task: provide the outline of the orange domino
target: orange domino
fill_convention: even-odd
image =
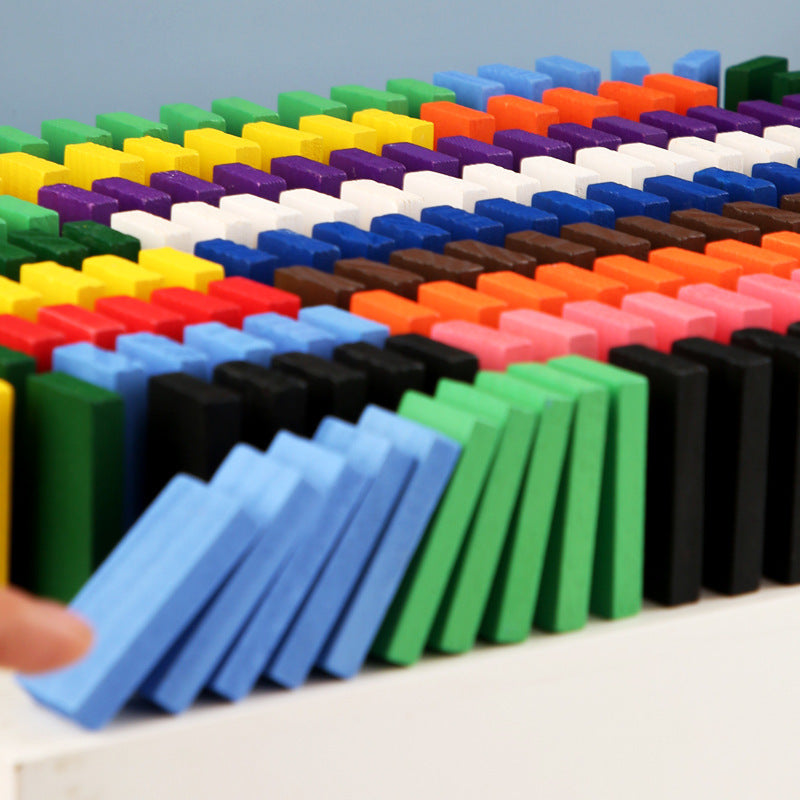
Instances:
[[[560,123],[558,108],[514,95],[497,95],[489,98],[487,105],[487,112],[496,118],[496,131],[518,129],[541,135],[546,136],[550,125]]]
[[[501,271],[492,273],[484,273],[478,276],[477,287],[479,292],[502,300],[512,309],[531,309],[560,316],[564,304],[568,299],[567,293],[562,290],[510,271]]]
[[[643,85],[645,87],[674,95],[676,103],[675,110],[678,114],[685,114],[689,108],[708,105],[716,106],[718,93],[716,87],[686,78],[666,73],[657,73],[644,76]]]
[[[414,333],[428,336],[433,325],[443,320],[437,312],[418,303],[385,290],[374,290],[353,293],[350,302],[350,313],[387,325],[392,335]]]
[[[782,231],[763,235],[761,241],[761,247],[766,250],[779,253],[800,259],[800,233],[788,231]]]
[[[565,87],[559,87],[543,91],[542,102],[558,109],[560,123],[575,123],[590,127],[595,118],[610,116],[619,116],[619,105],[616,101]]]
[[[450,281],[436,281],[423,284],[418,287],[418,300],[421,304],[438,312],[443,320],[461,320],[498,327],[500,313],[509,309],[508,304],[495,297]]]
[[[650,251],[648,258],[648,262],[684,276],[688,283],[710,283],[727,289],[736,290],[737,280],[743,275],[743,269],[739,264],[675,247],[668,247]]]
[[[436,101],[420,105],[420,119],[434,123],[434,148],[439,138],[460,135],[491,144],[496,129],[494,117],[490,114],[445,101]]]
[[[566,292],[569,301],[594,300],[618,307],[628,290],[627,285],[617,280],[565,262],[559,262],[554,264],[539,266],[536,270],[535,277],[537,281]]]
[[[679,274],[641,260],[625,255],[602,256],[595,259],[593,269],[595,273],[611,278],[625,284],[631,292],[638,292],[651,291],[675,297],[679,289],[687,283],[686,278]]]
[[[790,278],[792,272],[800,267],[800,261],[797,257],[773,251],[732,239],[727,239],[708,243],[705,248],[706,255],[725,260],[738,264],[743,268],[744,274],[765,273],[771,274],[784,278]]]
[[[605,98],[616,101],[619,105],[619,115],[632,121],[638,122],[640,114],[651,111],[664,110],[674,112],[676,107],[676,97],[668,92],[619,81],[607,81],[600,84],[598,90],[598,95]]]

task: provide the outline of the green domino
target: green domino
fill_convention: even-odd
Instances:
[[[39,260],[34,253],[21,247],[16,246],[5,242],[0,242],[0,275],[19,282],[20,269],[23,264],[35,262]]]
[[[168,137],[168,128],[164,123],[151,120],[124,112],[114,112],[103,114],[97,114],[95,120],[97,127],[109,131],[112,137],[112,146],[119,150],[123,150],[124,140],[128,138],[140,138],[146,136],[155,137],[166,141]]]
[[[138,261],[138,257],[141,247],[141,243],[139,239],[112,229],[105,225],[89,220],[64,223],[61,236],[86,247],[90,256],[109,254],[120,256],[134,262]]]
[[[50,148],[48,142],[11,126],[0,126],[0,153],[23,152],[41,158],[49,160],[50,156]]]
[[[768,56],[761,56],[727,68],[725,75],[725,109],[736,111],[739,102],[754,99],[770,99],[773,78],[775,74],[788,72],[788,60],[782,57]]]
[[[108,147],[112,147],[112,136],[109,131],[69,119],[54,119],[41,122],[41,137],[48,142],[50,150],[50,159],[55,162],[63,164],[64,160],[64,152],[67,145],[91,142]]]
[[[800,71],[794,71],[790,72],[778,72],[773,74],[771,80],[771,88],[770,99],[774,102],[780,104],[784,96],[796,94],[800,94]]]
[[[9,242],[33,253],[36,257],[36,261],[53,261],[80,271],[84,259],[89,255],[88,248],[70,239],[37,232],[30,231],[9,233]]]
[[[17,232],[32,231],[58,236],[59,231],[59,217],[57,211],[8,195],[0,195],[0,218],[5,224],[9,233]]]
[[[0,244],[6,244],[8,237],[8,226],[6,222],[0,216]],[[0,200],[1,199],[6,196],[0,196]]]
[[[414,117],[420,117],[420,106],[425,103],[442,101],[455,102],[456,98],[455,93],[451,90],[419,80],[408,78],[387,80],[386,91],[402,95],[408,100],[408,114]]]
[[[415,554],[372,647],[372,654],[393,664],[406,665],[415,662],[422,654],[487,478],[497,444],[497,427],[487,424],[476,416],[414,391],[404,393],[398,413],[449,436],[463,446],[461,456],[448,486]]]
[[[359,85],[344,85],[331,88],[330,93],[331,99],[344,103],[347,107],[349,118],[358,111],[369,109],[378,109],[407,116],[409,107],[408,100],[404,95],[394,92],[372,89]]]
[[[608,391],[596,382],[590,382],[545,365],[527,363],[510,365],[509,373],[544,390],[561,393],[571,397],[575,404],[571,433],[548,546],[534,620],[536,626],[549,632],[565,632],[579,629],[585,625],[588,617],[603,471],[609,400]]]
[[[224,118],[227,132],[238,136],[242,136],[242,130],[245,124],[261,121],[278,124],[280,120],[276,112],[258,104],[238,97],[229,97],[213,100],[211,107],[213,112]]]
[[[525,476],[480,630],[481,638],[496,643],[512,643],[522,641],[530,636],[562,474],[574,412],[574,400],[565,394],[540,389],[532,384],[499,372],[481,371],[476,377],[476,387],[504,400],[520,412],[531,416],[536,427],[534,439],[530,448]]]
[[[29,474],[32,502],[33,588],[37,593],[65,602],[70,600],[120,539],[122,532],[124,410],[122,398],[117,394],[91,385],[63,373],[52,372],[29,377],[27,384],[25,425],[30,464]]]
[[[203,128],[211,128],[226,132],[226,125],[225,120],[222,116],[194,105],[183,103],[161,105],[159,116],[159,121],[168,127],[168,138],[170,142],[183,146],[185,131]]]
[[[648,414],[648,381],[643,376],[611,365],[578,356],[567,356],[549,361],[551,367],[604,386],[609,391],[609,406],[607,438],[591,599],[592,614],[610,619],[632,616],[641,610],[643,591],[647,436]]]
[[[305,91],[293,91],[278,94],[277,100],[280,123],[285,126],[293,128],[298,128],[300,118],[306,116],[325,115],[349,121],[347,106],[340,102]]]

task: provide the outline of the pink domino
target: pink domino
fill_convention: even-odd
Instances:
[[[714,338],[719,343],[728,344],[733,331],[752,327],[772,329],[772,306],[764,300],[728,290],[708,283],[683,286],[678,292],[678,299],[712,311],[717,315],[717,326]]]
[[[528,339],[472,322],[454,320],[434,324],[429,335],[432,339],[472,353],[477,356],[480,368],[501,371],[506,369],[509,364],[533,360],[534,347]]]
[[[670,352],[673,342],[679,339],[690,337],[714,338],[716,330],[716,314],[712,311],[692,305],[685,301],[654,292],[640,292],[626,295],[623,299],[621,307],[623,311],[652,320],[655,326],[656,349],[666,353]]]
[[[562,315],[564,319],[595,329],[598,335],[598,358],[607,361],[609,349],[631,344],[640,344],[655,348],[656,340],[656,332],[655,325],[651,320],[597,301],[578,301],[565,304]]]
[[[766,274],[757,274],[740,276],[737,286],[737,291],[741,294],[763,300],[770,304],[772,311],[773,330],[784,334],[791,323],[800,321],[800,282]]]
[[[543,362],[555,357],[572,354],[579,355],[594,359],[598,358],[598,335],[594,329],[557,317],[551,314],[529,309],[516,309],[501,313],[499,320],[499,330],[529,340],[533,347],[532,360]]]

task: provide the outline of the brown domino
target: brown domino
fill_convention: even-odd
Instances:
[[[759,228],[762,234],[784,231],[800,232],[800,213],[790,211],[748,201],[740,201],[729,203],[724,205],[722,210],[723,216],[751,223]]]
[[[687,209],[671,213],[670,221],[673,224],[703,232],[709,242],[729,239],[734,239],[748,244],[759,245],[761,234],[759,227],[747,222],[696,209]]]
[[[796,193],[794,194],[789,194],[781,196],[780,204],[780,208],[787,211],[798,213],[800,213],[800,193]]]
[[[529,255],[475,240],[461,240],[447,243],[444,248],[445,255],[467,260],[481,265],[486,272],[510,271],[528,277],[533,277],[537,263],[536,259]]]
[[[533,256],[539,264],[568,263],[587,269],[591,269],[597,252],[594,247],[532,231],[521,231],[506,235],[505,246],[511,250],[526,253]]]
[[[706,235],[700,231],[665,222],[644,216],[619,217],[615,223],[616,230],[649,240],[651,249],[657,249],[667,247],[678,247],[703,254],[707,240]]]
[[[421,276],[415,273],[365,258],[353,258],[338,260],[334,266],[334,275],[362,284],[369,290],[385,290],[414,301],[416,300],[418,286],[425,281]]]
[[[478,276],[484,272],[484,268],[479,264],[417,248],[394,251],[390,257],[391,265],[418,274],[426,281],[436,281],[445,280],[453,282],[475,289]]]
[[[274,272],[274,287],[299,295],[303,307],[319,305],[333,305],[349,311],[351,296],[356,292],[364,291],[366,287],[360,283],[305,266],[292,266],[278,269]]]
[[[618,255],[626,255],[637,259],[646,261],[651,246],[647,239],[586,222],[563,225],[560,230],[561,238],[593,247],[597,252],[597,256]]]

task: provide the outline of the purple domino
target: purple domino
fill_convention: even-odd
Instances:
[[[389,158],[402,164],[408,172],[419,171],[431,171],[455,177],[460,177],[460,164],[457,158],[412,143],[400,142],[383,145],[382,152],[383,157]]]
[[[38,194],[38,205],[51,209],[58,213],[61,226],[68,222],[91,220],[106,225],[110,225],[110,215],[119,211],[119,205],[114,198],[67,184],[52,184],[40,188]]]
[[[739,103],[737,109],[739,113],[750,115],[758,119],[765,127],[784,124],[800,126],[800,110],[786,105],[780,105],[764,100],[748,100]]]
[[[92,191],[116,199],[120,211],[141,210],[164,218],[169,220],[172,201],[168,194],[159,190],[119,177],[112,177],[95,180],[92,185]]]
[[[286,190],[287,186],[286,181],[282,178],[246,164],[238,163],[215,165],[213,171],[213,182],[223,187],[227,195],[250,194],[272,201],[277,202],[282,191]]]
[[[271,173],[284,179],[288,189],[307,188],[339,198],[342,181],[347,179],[346,173],[340,169],[323,164],[301,156],[286,156],[271,159]]]
[[[615,151],[622,143],[622,139],[618,136],[604,131],[588,127],[575,123],[561,123],[548,126],[548,137],[567,142],[574,151],[585,148],[596,147],[604,147]]]
[[[464,136],[439,137],[436,145],[437,151],[457,158],[462,169],[467,165],[483,163],[490,163],[508,169],[514,169],[514,156],[512,151],[494,144],[490,144]]]
[[[218,207],[220,199],[225,195],[224,187],[177,170],[168,171],[152,173],[150,180],[150,186],[166,193],[170,196],[173,203],[179,203],[197,201],[205,202]]]
[[[791,95],[785,95],[782,100],[782,105],[791,108],[800,110],[800,94],[793,94]]]
[[[713,123],[684,116],[673,112],[662,110],[645,112],[640,115],[640,122],[660,128],[666,131],[670,139],[679,137],[694,136],[714,142],[718,131]]]
[[[494,135],[493,141],[495,145],[511,150],[514,158],[514,169],[518,170],[522,159],[534,156],[548,156],[569,162],[574,160],[573,149],[568,142],[550,138],[519,129],[509,129],[501,131],[497,131]]]
[[[407,169],[402,163],[383,156],[379,156],[357,148],[349,148],[330,152],[329,165],[345,172],[348,180],[367,179],[402,189],[403,177]]]
[[[687,116],[692,118],[711,123],[715,126],[718,132],[725,132],[740,131],[759,136],[762,136],[762,123],[754,117],[713,106],[697,106],[687,109]]]
[[[664,130],[655,127],[616,116],[595,118],[592,123],[592,128],[618,137],[623,144],[632,143],[642,143],[659,147],[666,148],[668,144],[668,136]]]

